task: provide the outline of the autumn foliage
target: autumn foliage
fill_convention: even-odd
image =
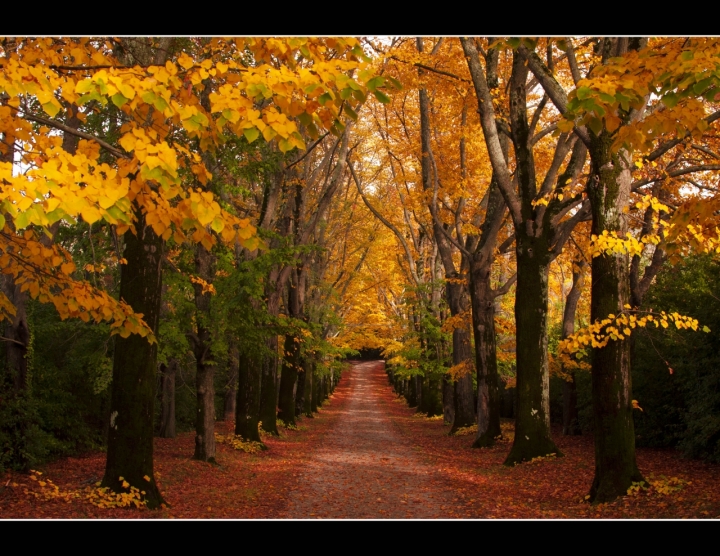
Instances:
[[[468,37],[0,38],[0,361],[0,468],[9,472],[4,489],[13,515],[29,516],[42,501],[56,517],[66,503],[71,515],[116,516],[120,508],[160,510],[162,516],[334,517],[309,502],[325,476],[350,501],[355,484],[336,468],[352,454],[353,437],[377,457],[366,463],[377,473],[377,502],[327,503],[342,517],[422,517],[422,512],[393,513],[403,495],[384,496],[381,489],[406,488],[427,503],[427,517],[717,516],[714,494],[702,505],[691,483],[715,492],[701,463],[686,478],[674,456],[635,451],[650,438],[717,463],[720,447],[714,371],[698,371],[694,386],[682,341],[713,345],[717,334],[709,314],[669,295],[674,286],[715,303],[711,271],[720,251],[717,122],[720,117],[720,40],[701,37]],[[342,431],[366,397],[382,422],[399,424],[400,437],[385,430],[395,455],[368,432]],[[416,473],[433,473],[427,483],[400,480],[396,467],[414,445],[426,451],[426,460],[407,459]],[[183,475],[203,477],[219,503],[182,484]],[[370,353],[386,359],[386,375],[377,364],[346,364],[347,359]],[[245,486],[229,490],[223,465],[231,466]],[[648,352],[665,377],[650,387]],[[72,470],[60,457],[91,453]],[[673,432],[648,434],[649,423],[666,422]],[[180,466],[169,461],[180,452],[195,462]],[[692,277],[686,285],[670,279],[683,271]],[[490,494],[502,504],[472,504]],[[553,472],[565,486],[551,487]]]

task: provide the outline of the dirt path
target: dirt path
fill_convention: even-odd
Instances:
[[[339,413],[334,425],[327,433],[312,456],[302,463],[304,469],[298,479],[298,488],[290,493],[286,518],[445,518],[456,497],[432,466],[425,462],[411,442],[402,435],[390,419],[388,404],[396,403],[381,361],[356,363],[344,375],[333,396],[332,410]]]

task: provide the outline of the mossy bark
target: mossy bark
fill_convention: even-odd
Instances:
[[[517,407],[514,443],[504,464],[512,465],[550,454],[562,455],[551,438],[549,403],[549,379],[547,339],[548,269],[552,256],[551,240],[555,232],[551,217],[552,211],[537,207],[534,202],[538,192],[535,167],[528,120],[526,86],[528,73],[527,62],[515,52],[513,56],[513,66],[509,89],[510,122],[515,153],[520,215],[514,219],[517,271],[515,311],[516,327]]]
[[[603,503],[625,495],[632,482],[643,480],[636,463],[630,368],[630,340],[626,339],[610,340],[606,347],[593,349],[592,366],[592,391],[596,466],[594,479],[590,491],[590,502]],[[588,193],[592,208],[592,233],[598,235],[606,230],[624,238],[628,228],[627,216],[624,210],[629,206],[632,162],[630,153],[623,149],[616,153],[611,150],[612,135],[602,131],[600,136],[592,136],[590,152],[592,164]],[[592,260],[592,281],[591,318],[593,322],[607,318],[609,314],[619,314],[630,301],[628,255],[616,253],[612,255],[602,254]]]
[[[504,464],[513,465],[553,453],[561,455],[551,438],[549,402],[549,378],[547,340],[548,266],[548,247],[544,237],[537,238],[523,234],[516,234],[517,256],[517,280],[515,309],[516,327],[516,358],[517,370],[516,385],[517,405],[515,435],[512,448]]]
[[[153,459],[153,431],[157,345],[136,334],[132,334],[126,338],[115,336],[115,342],[106,469],[102,485],[116,492],[128,492],[122,487],[123,480],[146,493],[143,497],[149,508],[156,508],[164,501],[154,480]],[[120,298],[129,304],[135,312],[144,314],[145,323],[157,334],[161,300],[162,262],[164,243],[145,222],[143,214],[135,210],[137,235],[125,233],[125,249],[123,255],[128,262],[121,266]]]

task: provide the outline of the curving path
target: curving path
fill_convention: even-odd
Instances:
[[[426,463],[412,444],[401,435],[390,418],[388,404],[396,403],[384,371],[384,363],[379,361],[353,363],[350,371],[346,372],[336,390],[329,410],[339,412],[334,425],[321,441],[320,448],[301,464],[303,468],[297,488],[290,493],[286,518],[445,518],[456,497],[431,466]]]

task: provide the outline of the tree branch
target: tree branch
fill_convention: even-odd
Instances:
[[[110,144],[95,136],[78,130],[54,120],[48,119],[38,116],[32,115],[27,113],[23,113],[23,118],[38,123],[50,126],[63,131],[67,133],[78,137],[97,142],[99,145],[118,158],[123,158],[127,159],[131,158],[130,156],[110,145]]]

